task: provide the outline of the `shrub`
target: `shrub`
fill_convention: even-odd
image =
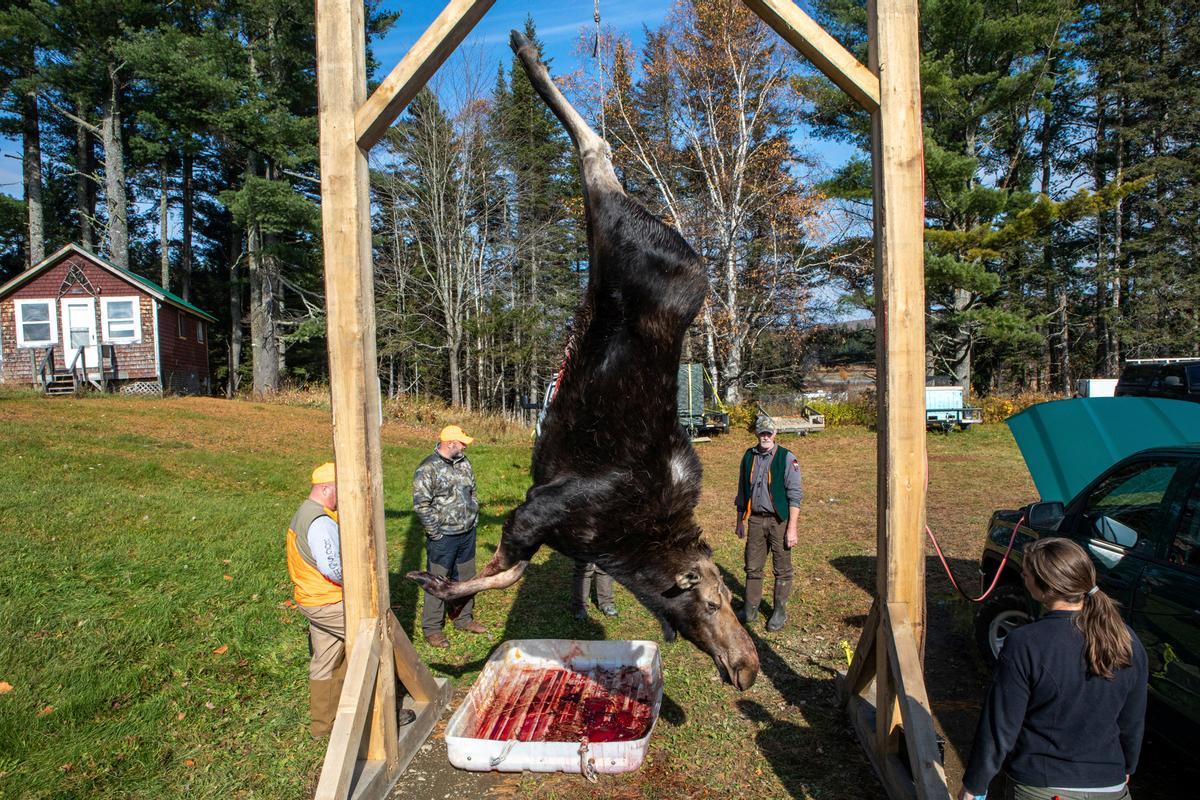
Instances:
[[[875,398],[865,394],[857,398],[845,401],[813,400],[807,404],[824,416],[827,427],[838,427],[853,426],[874,427],[877,420]]]
[[[756,405],[750,402],[746,402],[735,406],[728,406],[730,429],[733,430],[742,429],[752,433],[757,419],[758,413]]]
[[[489,443],[503,441],[528,440],[531,428],[520,420],[497,414],[485,413],[452,407],[443,401],[426,397],[415,397],[407,395],[400,395],[392,399],[384,399],[384,420],[393,420],[417,426],[426,426],[435,430],[449,424],[459,424],[469,435]]]
[[[983,417],[983,422],[1002,422],[1011,416],[1039,403],[1060,399],[1064,397],[1038,392],[1024,392],[1014,395],[990,395],[978,401]]]

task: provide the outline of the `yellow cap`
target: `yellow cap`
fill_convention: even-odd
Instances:
[[[328,483],[334,483],[336,479],[335,463],[331,462],[327,462],[313,469],[310,482],[314,485]]]
[[[475,439],[469,436],[457,425],[449,425],[440,430],[439,439],[440,442],[459,442],[465,445],[471,445]]]

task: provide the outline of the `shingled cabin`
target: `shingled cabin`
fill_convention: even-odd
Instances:
[[[71,393],[90,388],[136,394],[210,394],[211,386],[208,358],[208,326],[217,319],[142,276],[116,266],[71,243],[39,263],[0,286],[0,383],[34,385],[49,394]]]

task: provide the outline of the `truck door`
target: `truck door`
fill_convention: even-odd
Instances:
[[[1179,488],[1185,477],[1179,458],[1156,457],[1122,465],[1095,483],[1081,499],[1072,504],[1072,515],[1076,521],[1074,530],[1076,539],[1083,545],[1095,563],[1100,587],[1127,610],[1130,606],[1135,588],[1147,563],[1155,557],[1166,535],[1168,520],[1177,518],[1170,505],[1171,498],[1181,496]]]
[[[1190,490],[1173,506],[1180,511],[1160,557],[1146,565],[1131,607],[1130,623],[1146,648],[1149,662],[1149,690],[1158,702],[1155,712],[1162,718],[1159,724],[1172,728],[1181,736],[1193,737],[1200,733],[1200,484],[1193,480]]]

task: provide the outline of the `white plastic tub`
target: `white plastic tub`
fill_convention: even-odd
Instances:
[[[446,735],[449,759],[455,767],[473,771],[534,772],[619,773],[637,769],[641,764],[660,711],[662,698],[661,662],[657,643],[642,640],[592,641],[535,639],[506,641],[492,654],[466,698],[449,720]],[[640,731],[640,737],[626,739],[616,734],[618,740],[581,742],[589,730],[596,734],[601,728],[584,726],[569,740],[549,741],[537,732],[540,725],[547,736],[572,728],[589,707],[586,696],[601,704],[600,694],[581,696],[573,690],[583,679],[569,673],[582,673],[598,679],[586,686],[604,685],[604,676],[622,675],[626,691],[611,693],[609,702],[631,709],[624,717],[627,727],[614,726],[605,730]],[[572,688],[538,690],[552,685]],[[644,710],[650,710],[641,731]],[[612,714],[601,719],[618,719]]]

